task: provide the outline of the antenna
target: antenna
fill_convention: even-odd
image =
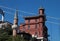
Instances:
[[[46,0],[40,0],[40,6],[43,7],[46,5]]]
[[[43,7],[43,0],[40,0],[40,6]]]

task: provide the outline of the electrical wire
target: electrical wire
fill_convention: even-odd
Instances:
[[[58,20],[60,20],[60,18],[58,18],[50,16],[46,16],[46,17]]]
[[[29,14],[34,14],[36,13],[32,13],[20,10],[17,10],[17,11]],[[4,6],[0,6],[2,8],[6,8],[11,10],[16,11],[16,9],[10,8]]]
[[[51,25],[51,30],[50,28],[51,32],[51,41],[52,41],[52,32],[53,34],[52,25],[51,24],[59,25],[60,27],[60,23],[58,23],[50,21],[46,21],[47,23],[52,23],[50,24],[48,25]],[[37,13],[33,13],[22,11],[23,10],[18,10],[19,12],[23,12],[23,14],[26,13],[26,14],[30,14],[35,15]],[[55,20],[60,20],[60,18],[58,18],[50,16],[45,16],[48,18],[57,19]],[[15,11],[16,9],[9,8],[4,6],[0,6],[1,7],[9,9]],[[12,18],[13,14],[10,12],[5,11],[5,13],[7,13],[11,15],[12,15],[11,18]],[[24,16],[22,15],[17,15],[22,17]]]
[[[56,23],[51,21],[46,21],[46,22],[54,24],[60,25],[60,23]],[[13,14],[9,12],[5,12],[4,10],[4,12],[9,14],[12,15],[11,18],[13,15]],[[24,16],[22,15],[17,15],[22,17]]]
[[[23,13],[35,15],[37,13],[31,13],[20,10],[17,11],[22,12],[23,12]],[[58,20],[60,20],[60,18],[58,18],[50,16],[46,16],[46,17]],[[4,6],[0,6],[1,7],[6,8],[12,10],[16,11],[15,10],[17,9],[9,8]]]
[[[60,18],[50,17],[52,16],[46,16],[46,17],[54,19],[60,20]],[[60,25],[59,23],[55,23],[50,21],[46,21],[46,22],[54,24]],[[1,7],[7,8],[7,9],[15,10],[17,9],[8,8],[9,7],[0,6]],[[31,14],[36,14],[34,13],[30,13],[23,11],[20,12]],[[11,12],[9,12],[3,11],[6,13],[13,15]],[[17,15],[22,17],[24,15]],[[21,11],[19,10],[18,10],[19,12]],[[11,17],[12,17],[12,16],[11,15]]]
[[[52,24],[60,25],[60,23],[50,22],[52,21],[45,21]]]

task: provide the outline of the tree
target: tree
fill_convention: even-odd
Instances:
[[[20,35],[15,36],[17,37],[10,36],[8,40],[6,41],[26,41],[23,36],[22,38]]]
[[[28,41],[28,39],[27,35],[24,34],[24,35],[22,38],[21,35],[18,35],[15,37],[12,36],[12,29],[10,28],[2,29],[1,27],[0,32],[0,41]]]
[[[6,30],[0,29],[0,41],[4,41],[8,39],[9,36],[7,32],[4,31]]]
[[[11,28],[8,28],[4,29],[0,29],[0,41],[25,41],[24,37],[22,37],[19,35],[18,35],[15,37],[12,36],[12,29]]]

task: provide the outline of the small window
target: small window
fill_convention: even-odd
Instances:
[[[37,22],[37,19],[34,20]]]
[[[30,19],[29,18],[28,23],[30,23]]]
[[[25,32],[25,27],[23,25],[23,29]]]
[[[37,24],[35,24],[35,30],[37,28]]]
[[[39,34],[40,36],[40,32],[39,30]]]
[[[35,35],[37,35],[37,32],[35,32]]]
[[[30,25],[28,25],[28,29],[30,29]]]

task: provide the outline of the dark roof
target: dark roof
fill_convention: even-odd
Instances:
[[[45,16],[43,15],[39,15],[41,14],[34,16],[24,16],[23,18],[27,19],[36,18],[40,17],[41,16]]]
[[[35,18],[40,16],[41,15],[37,15],[33,16],[25,16],[22,18]]]

